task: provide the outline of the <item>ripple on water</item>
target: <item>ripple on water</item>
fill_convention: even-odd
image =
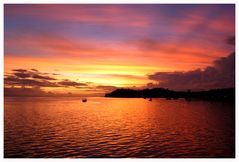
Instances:
[[[4,103],[4,157],[50,157],[68,157],[72,158],[89,157],[195,157],[235,157],[235,130],[234,105],[217,103],[210,103],[201,101],[189,102],[179,99],[176,103],[161,99],[155,99],[150,103],[141,99],[119,99],[91,98],[92,102],[84,104],[75,98],[50,99],[48,98],[34,98],[21,100],[8,97]]]

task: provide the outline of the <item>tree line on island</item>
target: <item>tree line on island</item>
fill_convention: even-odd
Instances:
[[[135,90],[133,89],[117,89],[109,93],[105,94],[105,97],[110,97],[129,98],[165,98],[169,100],[172,99],[185,98],[186,100],[195,99],[215,100],[228,101],[234,101],[235,99],[235,88],[215,89],[213,89],[205,91],[193,91],[189,90],[185,91],[175,91],[167,89],[161,88],[154,88],[152,89]]]

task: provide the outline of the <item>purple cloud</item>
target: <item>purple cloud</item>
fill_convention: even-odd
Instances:
[[[225,40],[227,44],[231,45],[235,45],[235,36],[230,36]]]
[[[188,89],[199,90],[203,90],[215,88],[224,88],[235,87],[235,53],[231,53],[230,55],[226,57],[222,57],[214,61],[214,62],[213,66],[206,67],[205,69],[198,69],[190,71],[184,72],[157,72],[147,76],[151,80],[158,81],[158,86],[161,87],[177,90],[184,90]]]

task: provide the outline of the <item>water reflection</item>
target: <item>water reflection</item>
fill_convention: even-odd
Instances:
[[[38,97],[34,98],[5,98],[4,109],[4,156],[7,157],[234,157],[235,147],[235,123],[234,106],[227,103],[196,101],[187,102],[181,99],[169,101],[164,99],[155,99],[151,102],[143,99],[96,98],[90,98],[87,103],[83,103],[81,98],[65,98]]]

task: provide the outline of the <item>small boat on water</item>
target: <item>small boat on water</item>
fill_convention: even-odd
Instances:
[[[82,102],[87,102],[87,99],[83,99]]]
[[[152,101],[152,98],[150,98],[149,101]]]

